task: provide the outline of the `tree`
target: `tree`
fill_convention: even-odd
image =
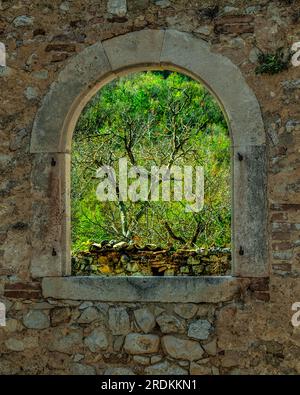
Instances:
[[[202,85],[186,76],[177,73],[143,72],[120,78],[105,86],[86,107],[80,117],[74,133],[72,152],[72,218],[73,250],[79,250],[88,240],[99,241],[106,239],[137,241],[143,244],[151,243],[179,246],[185,245],[206,247],[215,246],[228,246],[230,242],[230,140],[225,119],[217,103]],[[166,202],[162,201],[128,201],[98,202],[95,192],[99,181],[96,177],[96,171],[102,164],[116,168],[120,158],[127,158],[131,165],[145,167],[150,174],[152,166],[165,166],[168,170],[174,165],[203,166],[205,174],[205,197],[203,210],[199,212],[186,212],[187,200]],[[171,182],[173,187],[176,180],[172,177]],[[118,197],[120,192],[116,187]]]

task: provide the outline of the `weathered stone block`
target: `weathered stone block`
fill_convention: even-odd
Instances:
[[[49,316],[46,312],[39,310],[31,310],[23,316],[23,323],[27,328],[32,329],[44,329],[49,327],[50,325],[50,321]]]
[[[204,352],[199,343],[195,341],[182,339],[174,336],[167,335],[162,338],[162,345],[166,353],[173,358],[183,360],[193,361],[201,359]]]
[[[166,314],[162,313],[164,314],[159,315],[156,320],[159,326],[162,333],[184,333],[185,331],[185,324],[184,320],[182,320],[172,315]]]
[[[216,277],[171,277],[167,278],[161,277],[150,277],[146,278],[138,277],[82,277],[65,277],[64,278],[54,277],[44,278],[42,282],[42,288],[44,297],[51,297],[60,299],[83,300],[121,301],[134,302],[138,300],[141,302],[182,302],[182,300],[195,303],[204,302],[216,303],[232,299],[236,295],[240,292],[240,285],[238,279],[224,276]]]
[[[127,334],[130,330],[130,323],[129,316],[126,309],[121,307],[119,308],[110,308],[109,311],[109,326],[111,331],[113,335],[122,335]]]
[[[187,370],[186,370],[175,364],[172,364],[167,361],[163,361],[163,362],[158,363],[148,367],[143,372],[147,375],[186,375],[188,374]]]
[[[144,333],[148,333],[155,327],[156,323],[154,315],[147,308],[143,308],[141,309],[135,310],[134,313],[135,319],[138,325]]]
[[[212,330],[212,326],[209,321],[205,320],[198,320],[193,322],[189,325],[188,332],[188,336],[192,338],[200,340],[207,340]]]
[[[124,346],[124,350],[129,354],[149,354],[156,353],[158,350],[160,341],[158,336],[156,335],[149,335],[151,334],[143,335],[135,333],[131,333],[126,336]]]
[[[84,343],[92,352],[96,352],[107,349],[109,344],[108,341],[107,335],[104,330],[100,328],[96,328],[89,336],[85,338]]]
[[[159,30],[143,30],[145,31],[134,32],[127,35],[114,38],[103,42],[103,46],[113,70],[118,70],[126,67],[133,66],[137,67],[139,65],[158,65],[160,61],[160,53],[164,36],[164,32]]]

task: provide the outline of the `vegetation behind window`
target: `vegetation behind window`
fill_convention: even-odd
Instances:
[[[194,248],[229,247],[231,235],[230,140],[227,125],[221,110],[214,99],[202,85],[184,75],[166,71],[136,73],[117,79],[104,87],[85,108],[79,119],[74,134],[72,150],[72,255],[87,249],[91,243],[101,243],[112,240],[116,243],[122,241],[144,245],[152,244],[171,249]],[[117,171],[119,158],[127,158],[129,165],[142,166],[150,171],[151,166],[189,165],[194,167],[200,166],[204,167],[205,189],[204,208],[198,212],[186,212],[186,201],[176,201],[100,202],[95,195],[99,181],[96,177],[97,169],[105,164],[114,167]]]

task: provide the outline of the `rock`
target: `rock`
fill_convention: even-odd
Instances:
[[[211,34],[212,30],[212,26],[206,25],[202,26],[201,26],[197,28],[194,32],[197,33],[207,36]]]
[[[71,371],[73,375],[96,375],[96,369],[92,366],[85,365],[77,363],[73,363]]]
[[[109,326],[111,330],[113,335],[126,335],[130,330],[130,323],[129,316],[127,312],[126,308],[120,307],[116,308],[110,308],[109,311]]]
[[[135,374],[132,369],[125,367],[110,367],[104,371],[104,375],[121,375],[119,376],[128,375],[135,375]]]
[[[23,341],[13,338],[11,338],[5,341],[5,346],[6,346],[8,350],[20,352],[20,351],[24,351],[25,348],[24,345]]]
[[[101,303],[96,303],[95,306],[99,311],[101,313],[99,314],[106,315],[109,309],[109,305],[106,303],[105,303],[99,302]]]
[[[133,359],[134,362],[141,365],[149,365],[150,362],[150,358],[146,356],[136,355],[138,356],[134,356]]]
[[[64,1],[64,3],[63,1],[59,7],[61,10],[66,12],[69,11],[70,7],[68,2],[66,1]]]
[[[74,362],[78,362],[82,360],[83,358],[84,360],[84,355],[82,354],[77,353],[76,355],[75,353],[73,360],[74,358]]]
[[[32,26],[34,21],[34,18],[30,16],[22,15],[23,16],[19,16],[14,19],[13,24],[16,27],[21,27]]]
[[[217,344],[216,339],[215,339],[210,342],[204,345],[202,345],[202,346],[206,352],[208,354],[214,356],[217,354]]]
[[[157,335],[153,335],[147,334],[148,335],[143,335],[136,333],[131,333],[126,336],[125,340],[124,349],[128,354],[138,354],[136,355],[145,354],[150,354],[155,353],[158,351],[159,345],[159,338]]]
[[[160,314],[162,315],[158,316],[156,320],[160,328],[162,333],[184,333],[185,331],[185,322],[182,320],[172,315],[166,314]]]
[[[194,362],[191,362],[190,370],[190,374],[193,375],[211,375],[212,373],[212,371],[210,367],[209,366],[201,365],[198,364]]]
[[[250,62],[254,64],[257,63],[259,53],[259,49],[255,48],[252,48],[250,52],[249,53],[249,58]]]
[[[225,6],[223,10],[223,14],[227,14],[232,13],[239,12],[239,9],[235,7],[231,6]]]
[[[102,328],[97,328],[93,330],[93,331],[89,336],[85,338],[84,343],[90,350],[90,351],[95,352],[107,349],[109,344],[108,341],[107,336],[105,332]]]
[[[123,17],[126,15],[127,11],[127,4],[126,0],[108,0],[107,7],[107,12],[113,15],[115,15],[119,17]]]
[[[165,310],[165,309],[158,306],[155,306],[154,309],[154,314],[156,317],[163,313]]]
[[[49,315],[44,312],[45,311],[35,310],[31,310],[26,314],[25,314],[23,318],[23,325],[30,329],[44,329],[49,327],[50,326],[50,322]]]
[[[166,8],[170,6],[171,4],[172,3],[168,0],[153,0],[153,3],[158,6],[162,8]]]
[[[189,303],[187,304],[177,304],[174,308],[174,312],[180,316],[181,317],[186,319],[190,319],[194,317],[197,311],[197,305]]]
[[[94,307],[88,307],[83,311],[81,315],[78,319],[77,322],[80,323],[90,323],[100,318],[99,311]]]
[[[189,326],[188,332],[188,336],[199,340],[204,340],[208,338],[211,332],[212,328],[212,327],[209,321],[205,320],[199,320],[192,322]]]
[[[166,353],[175,359],[180,359],[192,361],[201,359],[204,352],[199,343],[195,341],[182,339],[174,336],[167,335],[162,338],[162,344],[164,349]]]
[[[118,352],[121,351],[122,348],[124,343],[124,336],[120,335],[122,336],[117,336],[114,338],[113,347],[114,351]]]
[[[64,308],[56,308],[51,311],[51,324],[54,326],[59,324],[60,323],[65,323],[69,321],[71,316],[71,313],[70,308],[66,307],[62,307]]]
[[[51,340],[48,344],[48,349],[51,351],[57,351],[63,353],[69,354],[73,354],[75,349],[77,353],[79,349],[82,345],[82,333],[75,331],[67,331],[59,328],[55,328]]]
[[[135,310],[134,313],[135,319],[137,323],[137,324],[144,333],[149,333],[155,327],[156,323],[154,315],[146,308],[140,308],[142,309]]]
[[[6,66],[4,67],[0,65],[0,77],[6,77],[10,75],[11,75],[12,71],[12,69],[10,67]]]
[[[207,304],[200,304],[198,308],[197,315],[197,316],[202,317],[206,317],[210,314],[211,314],[213,309],[212,306],[211,306]]]
[[[27,136],[28,133],[26,129],[24,128],[23,128],[14,133],[11,138],[10,145],[10,150],[12,151],[16,151],[16,150],[21,148],[23,141],[24,137]]]
[[[147,375],[186,375],[188,374],[187,370],[184,369],[174,364],[170,364],[168,361],[164,361],[148,367],[147,367],[144,372]]]
[[[32,87],[27,87],[24,92],[25,97],[29,100],[34,100],[38,98],[38,92],[36,88]]]
[[[91,302],[82,302],[84,303],[80,304],[79,309],[82,310],[86,309],[86,308],[94,306],[93,305],[93,303]]]
[[[126,270],[131,273],[136,273],[138,272],[140,268],[138,264],[139,263],[133,262],[134,263],[128,262],[126,265]]]
[[[122,254],[120,258],[121,263],[124,264],[128,263],[130,260],[129,256],[125,254]]]
[[[200,263],[200,259],[192,256],[190,256],[189,258],[188,256],[187,263],[189,265],[199,265]]]
[[[162,360],[162,356],[160,355],[155,355],[151,357],[151,364],[155,364],[161,361]]]
[[[128,243],[124,242],[120,242],[115,244],[114,243],[113,248],[117,250],[126,249],[128,247]]]

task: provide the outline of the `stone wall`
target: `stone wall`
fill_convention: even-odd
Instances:
[[[103,245],[94,243],[90,246],[88,251],[83,251],[76,254],[72,259],[72,273],[75,275],[90,275],[94,274],[98,275],[137,276],[175,276],[220,275],[230,275],[231,261],[231,254],[230,249],[223,248],[191,250],[193,249],[173,249],[169,248],[165,249],[155,245],[147,245],[142,247],[134,243],[130,244],[123,242],[113,244],[108,242]]]
[[[6,0],[0,2],[0,40],[6,44],[8,68],[0,68],[1,99],[0,112],[1,148],[0,153],[0,299],[7,307],[7,327],[0,327],[0,373],[16,374],[113,373],[164,373],[225,374],[252,373],[300,374],[300,328],[291,326],[292,304],[300,299],[300,164],[298,159],[300,146],[300,117],[299,108],[300,86],[300,67],[291,67],[275,75],[255,75],[259,48],[266,52],[273,52],[281,46],[287,51],[294,42],[300,41],[299,17],[300,1],[273,1],[218,1],[219,7],[215,7],[215,1],[196,2],[187,0],[108,0],[39,2]],[[170,28],[190,33],[207,41],[213,52],[225,55],[238,67],[260,103],[266,132],[268,152],[268,260],[270,275],[268,279],[243,279],[232,296],[206,303],[187,303],[183,297],[181,304],[168,299],[158,302],[125,302],[95,301],[51,298],[46,296],[41,286],[41,278],[32,279],[30,269],[33,259],[37,262],[38,238],[43,239],[36,222],[45,223],[56,216],[56,212],[46,213],[37,205],[32,193],[31,176],[35,170],[29,148],[32,126],[38,109],[51,84],[71,58],[96,42],[146,28],[155,29]],[[35,190],[35,199],[44,198]]]

